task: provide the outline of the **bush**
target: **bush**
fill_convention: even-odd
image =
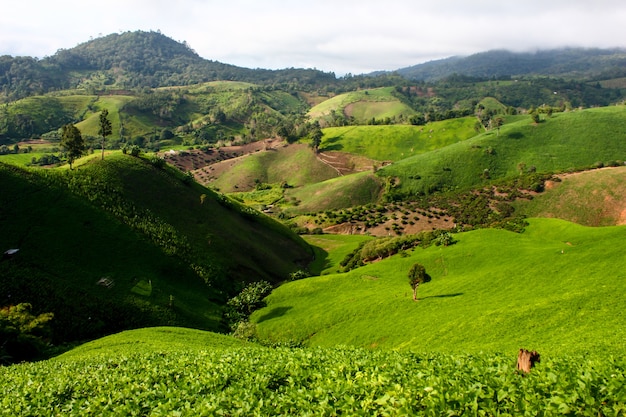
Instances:
[[[50,329],[47,323],[55,316],[51,313],[46,313],[38,315],[31,314],[32,305],[28,303],[22,303],[15,306],[10,306],[0,309],[0,362],[10,363],[41,358],[47,346],[47,341],[50,335]]]
[[[157,156],[153,156],[150,160],[150,163],[157,168],[162,169],[165,167],[166,163],[165,159],[161,157]]]
[[[272,291],[272,286],[268,281],[261,281],[253,282],[244,287],[240,293],[227,302],[227,309],[225,317],[231,330],[236,331],[239,327],[241,322],[247,322],[248,318],[252,312],[264,306],[263,299]]]

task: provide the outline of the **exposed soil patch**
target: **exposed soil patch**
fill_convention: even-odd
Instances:
[[[178,151],[170,150],[159,154],[170,164],[185,172],[192,172],[197,181],[205,185],[213,179],[217,178],[225,171],[234,165],[236,158],[240,158],[257,152],[274,149],[278,148],[285,145],[284,141],[276,139],[266,139],[268,140],[253,142],[248,144],[235,146],[228,146],[217,148],[210,148],[205,150],[196,149],[187,151]]]
[[[375,161],[368,158],[343,152],[331,151],[324,151],[317,155],[319,160],[335,169],[340,175],[344,175],[371,170],[372,170],[377,163]]]

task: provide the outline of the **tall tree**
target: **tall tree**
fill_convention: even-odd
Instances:
[[[104,109],[100,114],[99,121],[99,132],[98,132],[102,139],[101,144],[102,152],[101,157],[102,161],[104,158],[104,154],[106,137],[112,133],[112,127],[111,122],[108,118],[108,110]]]
[[[318,123],[316,121],[310,133],[311,141],[311,146],[316,154],[319,152],[319,147],[321,144],[323,133]]]
[[[425,283],[430,281],[431,277],[427,274],[424,266],[418,263],[411,266],[408,276],[409,280],[409,284],[410,284],[413,290],[413,300],[418,302],[417,295],[417,290],[420,284]]]
[[[72,163],[84,153],[85,149],[85,143],[80,131],[77,127],[70,123],[63,126],[62,129],[61,140],[60,144],[65,150],[70,167],[72,170]]]

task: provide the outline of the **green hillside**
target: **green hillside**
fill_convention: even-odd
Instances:
[[[598,169],[560,176],[558,181],[549,181],[544,192],[535,196],[532,200],[519,201],[514,204],[517,212],[524,215],[532,217],[560,218],[583,225],[595,226],[626,225],[626,166]]]
[[[309,110],[308,115],[314,120],[319,120],[321,125],[336,124],[341,120],[346,121],[354,120],[357,124],[365,124],[373,119],[398,118],[407,118],[416,113],[412,108],[392,94],[396,90],[392,87],[384,87],[386,88],[370,89],[350,92],[338,95],[322,102]]]
[[[554,114],[534,125],[529,118],[515,118],[501,128],[499,134],[493,130],[468,140],[431,152],[401,160],[378,171],[380,176],[397,178],[399,182],[398,193],[405,195],[429,193],[440,190],[463,189],[485,185],[489,180],[518,177],[521,172],[555,173],[570,170],[582,170],[599,164],[610,165],[623,160],[626,153],[626,142],[622,139],[626,133],[626,111],[624,105]]]
[[[473,116],[430,123],[425,126],[402,125],[329,127],[323,130],[324,136],[320,147],[322,151],[334,150],[361,155],[380,161],[396,161],[444,147],[470,138],[476,135],[474,128],[476,120]]]
[[[15,258],[0,263],[3,278],[0,305],[30,302],[37,312],[52,312],[56,315],[52,323],[56,342],[89,338],[129,328],[160,324],[176,324],[217,330],[221,328],[221,308],[227,297],[240,289],[241,283],[263,279],[278,283],[311,260],[311,251],[306,243],[283,226],[222,196],[187,180],[176,171],[158,169],[147,161],[119,154],[102,160],[95,159],[75,170],[23,170],[0,163],[0,175],[3,188],[0,198],[0,247],[21,249]]]
[[[267,299],[267,307],[252,314],[260,340],[301,342],[311,346],[349,345],[373,348],[450,352],[513,352],[521,346],[535,349],[550,356],[584,351],[591,355],[621,354],[623,350],[625,301],[621,295],[626,287],[625,266],[622,243],[626,232],[625,227],[589,228],[554,219],[532,219],[525,233],[520,234],[494,229],[486,229],[454,235],[458,242],[450,247],[433,246],[383,260],[345,273],[307,279],[286,284],[274,291]],[[421,286],[418,292],[419,302],[413,302],[407,276],[409,268],[416,262],[424,265],[432,281]]]
[[[232,192],[252,190],[259,183],[279,184],[284,182],[290,186],[295,187],[317,183],[338,176],[337,172],[317,159],[309,147],[304,145],[292,145],[270,151],[257,153],[232,161],[222,162],[230,166],[215,179],[210,185],[224,192]]]
[[[332,179],[287,191],[286,194],[289,198],[294,199],[299,202],[297,206],[289,208],[289,212],[297,213],[318,212],[323,210],[345,208],[355,206],[363,205],[378,201],[381,195],[383,188],[380,181],[375,175],[370,172],[363,172]]]

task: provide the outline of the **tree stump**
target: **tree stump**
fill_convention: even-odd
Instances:
[[[525,349],[520,349],[518,354],[517,365],[517,370],[521,370],[525,373],[529,373],[531,369],[536,363],[540,362],[540,354],[536,351],[529,351]]]

